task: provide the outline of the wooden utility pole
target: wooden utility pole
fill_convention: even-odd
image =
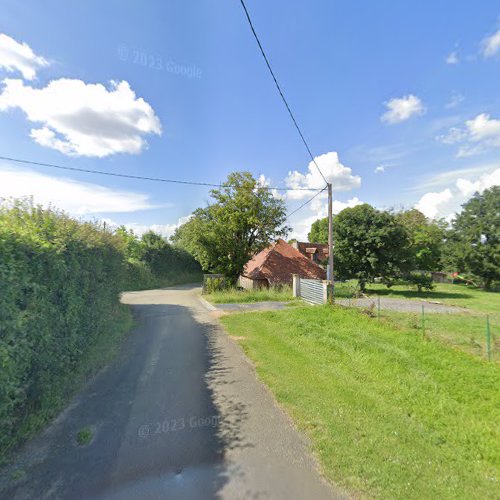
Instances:
[[[333,270],[334,266],[333,253],[333,226],[332,203],[332,184],[328,183],[328,242],[329,255],[328,260],[328,271],[327,276],[331,283],[331,297],[330,299],[333,304],[334,298],[334,279]]]

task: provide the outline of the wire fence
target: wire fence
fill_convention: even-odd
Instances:
[[[465,320],[463,314],[454,314],[436,311],[436,305],[429,311],[431,304],[409,299],[405,301],[410,304],[413,311],[392,309],[382,302],[380,296],[368,298],[364,297],[357,297],[353,294],[352,296],[337,298],[336,304],[343,307],[361,309],[364,313],[378,321],[384,320],[392,322],[398,325],[418,331],[423,340],[429,340],[433,338],[444,340],[446,344],[461,348],[467,352],[480,356],[489,361],[500,361],[500,339],[496,340],[495,333],[500,327],[496,318],[492,321],[491,315],[467,311]],[[460,328],[460,332],[457,331],[456,322],[463,323]],[[463,330],[467,328],[467,324],[471,329],[467,335]]]

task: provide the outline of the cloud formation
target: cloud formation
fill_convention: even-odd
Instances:
[[[391,124],[396,124],[407,120],[414,116],[418,116],[425,113],[425,108],[420,98],[412,94],[398,98],[393,98],[384,103],[388,110],[381,116],[381,121]]]
[[[461,177],[456,178],[454,185],[437,192],[430,192],[423,195],[415,206],[418,209],[429,218],[444,217],[450,219],[453,213],[460,211],[460,206],[464,203],[476,192],[482,193],[484,190],[496,185],[500,185],[500,167],[498,167],[487,173],[482,174],[475,180],[468,179]],[[462,171],[467,173],[467,168]]]
[[[488,113],[481,113],[474,118],[465,121],[465,126],[461,128],[457,127],[452,127],[445,134],[437,136],[436,139],[445,144],[461,144],[457,154],[458,157],[464,157],[471,156],[482,153],[492,148],[500,147],[500,120],[492,118]]]
[[[77,181],[66,178],[46,175],[31,170],[27,170],[11,167],[7,165],[0,165],[0,198],[19,198],[32,196],[35,203],[46,206],[50,204],[57,208],[64,210],[73,215],[89,215],[99,213],[123,213],[156,208],[150,201],[147,194],[114,189],[95,184]]]
[[[486,58],[490,58],[495,56],[500,55],[500,29],[491,35],[483,39],[481,49],[482,55]]]
[[[35,54],[29,45],[25,43],[20,43],[11,37],[3,33],[0,33],[0,68],[8,72],[13,72],[17,71],[21,73],[24,79],[28,80],[32,80],[36,78],[36,74],[38,70],[49,65],[48,61],[42,57]]]
[[[316,162],[326,178],[328,182],[332,183],[333,190],[338,192],[343,191],[348,191],[357,188],[361,185],[361,177],[357,175],[353,175],[351,168],[343,165],[340,161],[337,152],[329,152],[314,158]],[[320,189],[324,187],[325,183],[315,164],[311,161],[308,165],[308,172],[304,174],[297,171],[290,171],[285,179],[285,183],[288,187],[295,188]],[[315,191],[291,191],[286,195],[290,199],[304,199],[313,195]]]
[[[23,81],[18,79],[6,79],[0,98],[0,112],[18,108],[25,113],[29,121],[42,125],[32,129],[30,134],[33,140],[42,146],[57,150],[66,155],[75,156],[103,157],[118,153],[138,154],[146,147],[145,134],[161,134],[161,123],[151,106],[142,98],[138,98],[127,81],[111,82],[108,88],[101,84],[88,84],[80,80],[65,78],[51,81],[46,87],[40,89],[25,85]]]
[[[459,62],[458,52],[455,50],[449,54],[446,58],[445,60],[446,64],[453,65],[455,65],[459,63],[460,61]]]

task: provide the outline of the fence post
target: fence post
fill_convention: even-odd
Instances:
[[[323,300],[323,304],[325,304],[329,303],[329,293],[330,295],[329,284],[330,282],[326,280],[323,280],[322,282]]]
[[[293,279],[293,287],[292,285],[293,291],[293,297],[300,297],[300,277],[296,274],[294,274],[292,275]]]
[[[421,306],[422,310],[421,320],[422,322],[422,333],[424,339],[425,337],[425,317],[424,306],[423,302]]]
[[[487,349],[488,361],[491,361],[491,335],[490,330],[489,315],[486,315],[486,335]]]
[[[380,318],[380,296],[378,296],[377,314],[378,321]]]

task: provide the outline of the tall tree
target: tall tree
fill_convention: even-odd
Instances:
[[[190,220],[178,228],[171,240],[188,250],[200,263],[205,270],[224,274],[232,283],[236,281],[250,257],[270,244],[276,238],[286,236],[290,228],[285,225],[286,217],[286,209],[284,200],[275,197],[270,190],[260,185],[249,172],[237,172],[229,175],[226,181],[220,188],[210,191],[213,202],[206,207],[197,209]]]
[[[486,289],[490,289],[493,283],[500,281],[500,186],[494,186],[481,194],[477,193],[467,202],[463,206],[462,211],[456,216],[446,242],[447,260],[450,266],[455,266],[455,270],[468,272],[481,279]]]
[[[388,280],[401,275],[409,270],[411,259],[408,250],[408,239],[407,232],[392,213],[377,210],[368,204],[364,204],[345,209],[336,216],[334,227],[334,253],[336,274],[339,279],[350,279],[354,278],[359,280],[361,290],[365,289],[366,283],[371,281],[376,277],[382,277]]]
[[[441,221],[436,221],[428,219],[423,213],[416,209],[410,209],[396,214],[396,220],[406,229],[408,236],[409,250],[413,260],[412,267],[419,270],[434,271],[439,270],[441,266],[441,256],[446,224]]]
[[[311,229],[308,235],[308,241],[312,243],[321,243],[328,244],[328,217],[324,217],[326,218],[318,219],[311,225]]]

